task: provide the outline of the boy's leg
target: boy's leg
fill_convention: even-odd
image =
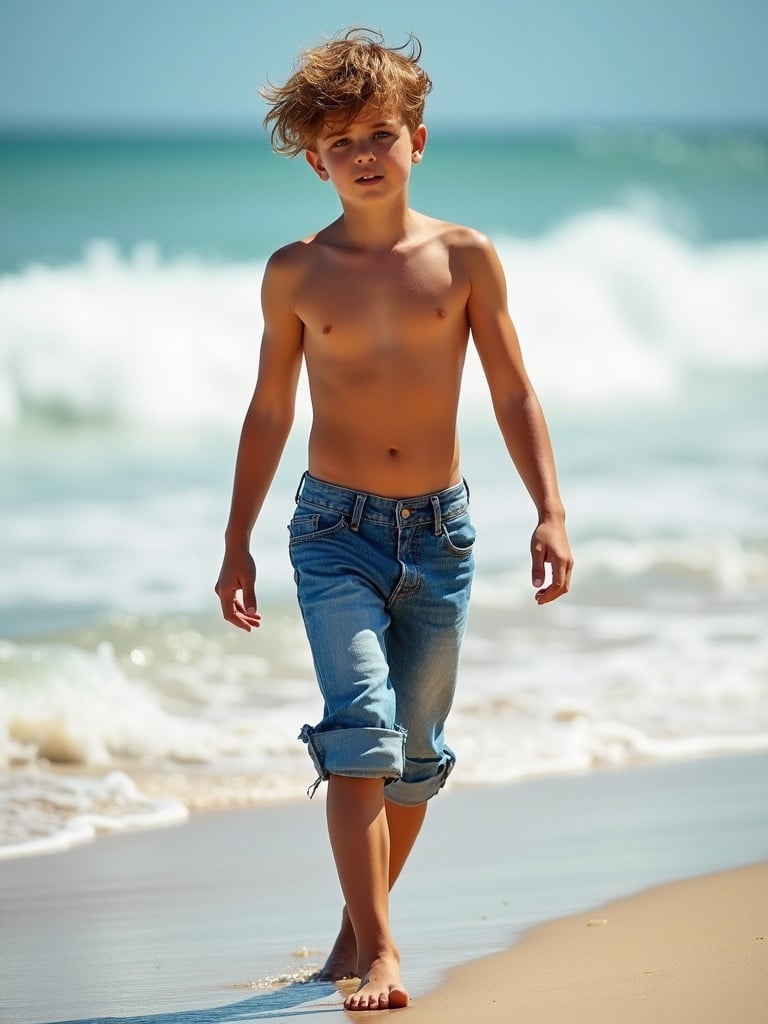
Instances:
[[[355,933],[362,979],[358,991],[345,1000],[345,1008],[355,1010],[395,1008],[407,1005],[409,998],[400,978],[399,955],[389,927],[389,880],[390,842],[384,798],[384,780],[355,778],[330,775],[327,799],[327,816],[330,841],[348,914]]]
[[[390,846],[388,886],[390,891],[400,874],[410,853],[424,821],[427,807],[426,803],[410,807],[396,804],[385,799],[384,803],[388,829]],[[333,947],[319,975],[319,979],[335,981],[360,975],[358,964],[357,943],[353,927],[346,906],[343,909],[341,927]]]
[[[462,496],[459,508],[453,508],[440,534],[422,529],[418,550],[420,565],[420,586],[390,608],[391,617],[386,639],[389,673],[397,696],[397,716],[406,731],[404,778],[391,783],[394,799],[385,801],[390,841],[389,889],[394,884],[408,857],[424,820],[427,800],[441,787],[453,763],[453,753],[444,745],[443,728],[452,703],[473,570],[472,546],[475,532]],[[320,976],[334,981],[354,974],[357,968],[357,943],[352,922],[345,906],[340,932]],[[364,957],[360,957],[360,973],[365,974]]]

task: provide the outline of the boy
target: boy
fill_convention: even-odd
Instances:
[[[441,788],[456,759],[444,740],[444,724],[451,704],[473,570],[474,531],[468,514],[468,493],[460,472],[456,420],[461,375],[470,330],[488,381],[497,419],[512,460],[539,511],[531,545],[536,601],[543,605],[567,592],[572,564],[547,427],[525,370],[507,306],[503,271],[490,241],[473,230],[427,217],[408,208],[410,168],[421,161],[428,135],[421,118],[431,82],[419,64],[420,44],[388,50],[377,33],[355,29],[303,54],[298,68],[284,86],[265,89],[274,148],[293,156],[302,152],[319,179],[331,182],[341,201],[342,216],[325,228],[272,254],[265,271],[262,294],[264,325],[258,379],[242,430],[222,569],[216,588],[226,620],[245,630],[260,626],[249,538],[290,431],[301,361],[306,362],[313,412],[307,472],[301,480],[289,541],[299,600],[326,709],[321,723],[300,731],[321,779],[328,779],[327,818],[331,844],[345,901],[341,930],[321,976],[333,980],[359,975],[360,987],[344,1001],[349,1010],[396,1008],[409,1003],[388,918],[388,893],[403,866],[424,820],[427,801]],[[551,563],[552,581],[545,587],[544,563]]]

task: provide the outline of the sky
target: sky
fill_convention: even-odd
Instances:
[[[422,38],[424,65],[436,84],[427,107],[429,124],[531,129],[591,125],[768,125],[768,3],[764,0],[505,0],[293,0],[0,0],[0,128],[44,129],[245,128],[259,124],[264,111],[257,89],[268,78],[279,82],[289,75],[296,52],[345,26],[363,24],[381,28],[390,44],[399,44],[410,30]]]

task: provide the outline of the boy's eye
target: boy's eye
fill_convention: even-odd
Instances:
[[[388,138],[392,136],[392,132],[385,129],[374,131],[372,138],[374,141]],[[347,137],[340,137],[332,142],[332,148],[346,148],[350,143],[350,139]]]

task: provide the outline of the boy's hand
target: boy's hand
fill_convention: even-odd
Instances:
[[[220,600],[224,618],[235,626],[248,632],[260,626],[261,618],[257,611],[255,592],[255,580],[256,574],[255,563],[248,549],[234,553],[226,552],[215,590]]]
[[[539,524],[534,532],[531,543],[532,565],[532,581],[534,586],[540,588],[535,595],[536,602],[541,605],[551,602],[568,592],[573,564],[573,560],[563,523],[558,521],[546,521]],[[545,566],[548,562],[552,567],[552,579],[549,585],[544,588],[545,576]]]

